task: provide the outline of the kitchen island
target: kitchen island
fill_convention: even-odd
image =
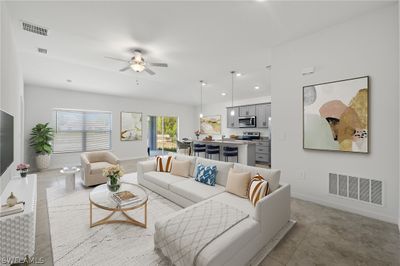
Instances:
[[[251,166],[255,166],[256,158],[256,146],[254,142],[250,141],[242,140],[225,139],[223,140],[193,140],[194,145],[196,143],[208,145],[216,145],[220,146],[220,158],[222,162],[224,160],[223,151],[223,147],[238,147],[238,161],[239,163]],[[236,157],[228,157],[228,161],[236,162]],[[218,160],[217,155],[212,158]]]

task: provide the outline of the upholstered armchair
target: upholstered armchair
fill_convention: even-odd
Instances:
[[[93,152],[86,152],[81,154],[81,175],[82,181],[85,186],[91,186],[99,184],[106,183],[108,179],[102,175],[103,169],[109,166],[119,164],[120,160],[112,153],[108,151],[95,151]]]

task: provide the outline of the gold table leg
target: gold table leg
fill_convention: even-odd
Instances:
[[[124,223],[136,225],[145,228],[147,228],[147,201],[144,205],[144,223],[138,221],[130,216],[129,215],[126,211],[116,209],[116,210],[111,211],[111,213],[104,218],[101,219],[93,223],[92,212],[93,212],[92,203],[90,203],[90,228],[91,228],[98,225],[105,224],[120,223]],[[118,219],[112,220],[111,218],[116,212],[120,212],[127,218],[126,220],[122,220]]]

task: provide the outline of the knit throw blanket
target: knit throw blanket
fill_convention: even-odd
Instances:
[[[155,245],[155,250],[161,255],[169,259],[172,264],[178,266],[196,265],[197,258],[203,249],[225,232],[249,216],[249,215],[235,208],[217,201],[209,200],[192,208],[184,210],[182,213],[166,221],[160,222],[156,222],[154,239]]]

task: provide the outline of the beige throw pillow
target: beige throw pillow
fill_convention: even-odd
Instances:
[[[248,187],[251,177],[250,172],[237,172],[231,168],[229,171],[227,181],[226,187],[226,191],[236,195],[240,197],[247,198],[248,196]]]
[[[174,159],[172,164],[172,168],[170,173],[173,175],[187,177],[189,177],[190,165],[190,161],[188,160],[176,160]]]

